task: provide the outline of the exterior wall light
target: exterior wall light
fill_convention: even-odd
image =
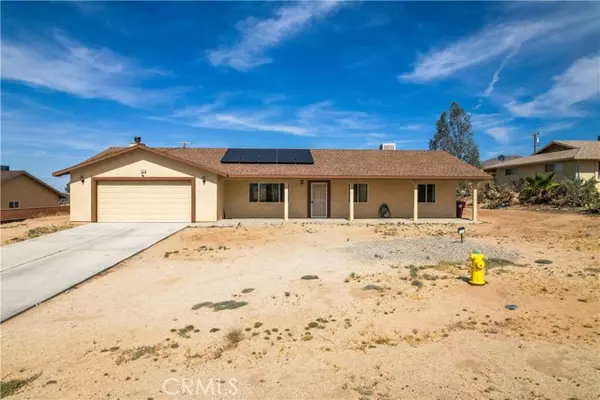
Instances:
[[[202,183],[205,184],[206,182],[206,177],[204,176],[202,176]]]
[[[301,185],[305,184],[304,183],[304,180],[300,180]]]
[[[84,176],[82,174],[80,177],[80,182],[83,184],[85,180]]]

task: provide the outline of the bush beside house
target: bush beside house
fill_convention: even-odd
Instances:
[[[588,180],[577,179],[558,182],[554,181],[554,174],[543,174],[539,173],[519,181],[508,184],[497,185],[492,182],[486,182],[481,185],[478,200],[487,208],[491,209],[510,206],[515,204],[540,205],[546,205],[564,208],[582,208],[591,212],[600,212],[600,193],[596,188],[597,181],[593,178]]]

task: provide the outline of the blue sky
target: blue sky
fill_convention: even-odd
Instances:
[[[2,2],[2,62],[2,164],[27,170],[62,190],[66,179],[50,177],[52,172],[82,160],[110,146],[125,146],[137,135],[149,146],[176,146],[186,140],[194,146],[231,147],[374,148],[381,142],[396,142],[399,149],[426,149],[440,113],[456,100],[471,114],[482,159],[502,154],[531,153],[531,132],[540,131],[542,143],[555,139],[596,139],[600,132],[600,3],[311,2],[147,2],[109,2],[61,3]]]

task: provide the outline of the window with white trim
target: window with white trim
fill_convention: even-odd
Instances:
[[[418,203],[435,203],[436,193],[436,184],[418,184]]]
[[[284,202],[284,197],[285,183],[249,183],[249,202],[273,203]]]
[[[19,209],[20,207],[20,202],[18,201],[9,201],[9,209]]]
[[[366,184],[354,184],[354,202],[357,203],[367,203],[368,201],[368,185]]]

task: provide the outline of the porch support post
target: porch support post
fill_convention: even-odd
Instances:
[[[413,181],[412,183],[413,185],[413,221],[416,222],[418,221],[418,183]]]
[[[472,183],[473,187],[473,191],[472,210],[472,221],[476,223],[478,219],[477,214],[477,206],[478,200],[477,202],[478,196],[478,181],[477,183],[476,181]]]
[[[354,184],[350,182],[349,187],[349,221],[353,221],[354,219]]]
[[[286,222],[289,218],[289,183],[285,181],[284,192],[284,219]]]

